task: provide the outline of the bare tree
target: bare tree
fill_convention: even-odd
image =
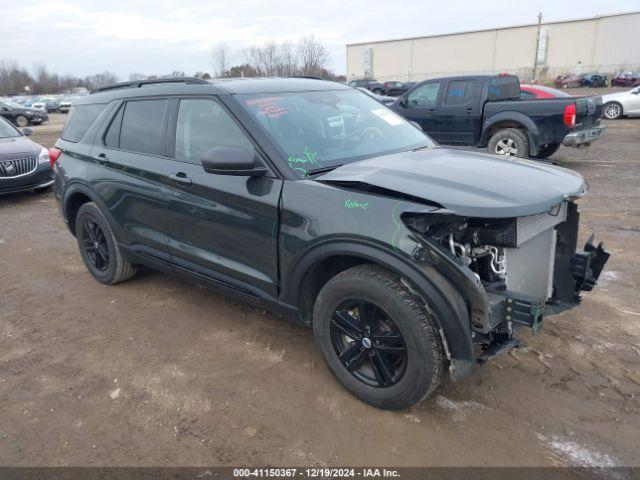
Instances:
[[[93,75],[85,77],[84,82],[88,89],[92,89],[113,84],[118,82],[118,77],[114,73],[107,71]]]
[[[214,75],[219,76],[219,77],[224,76],[228,69],[230,60],[231,54],[229,47],[224,43],[220,43],[213,48],[211,52],[211,64],[214,71]]]
[[[298,53],[300,64],[300,73],[304,75],[319,75],[326,70],[329,59],[329,55],[327,50],[322,43],[313,36],[307,36],[301,38],[298,45]]]

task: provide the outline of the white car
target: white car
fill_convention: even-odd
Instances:
[[[603,117],[610,120],[617,119],[627,115],[640,115],[640,85],[630,90],[623,92],[602,95],[603,109]]]

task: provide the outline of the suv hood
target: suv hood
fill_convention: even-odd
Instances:
[[[503,218],[530,215],[548,211],[564,200],[581,196],[586,192],[586,185],[581,175],[570,170],[523,159],[513,160],[493,155],[437,147],[429,149],[381,156],[345,165],[315,179],[324,183],[353,188],[359,185],[368,185],[385,189],[400,196],[409,195],[441,206],[461,216],[492,218]]]

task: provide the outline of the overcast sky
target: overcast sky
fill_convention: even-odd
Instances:
[[[539,10],[548,21],[586,17],[640,9],[639,0],[543,0],[520,2],[505,0],[488,0],[439,2],[424,0],[318,0],[314,1],[204,0],[113,0],[91,1],[67,0],[38,1],[22,0],[0,0],[2,23],[0,30],[0,60],[13,60],[28,68],[40,62],[56,72],[83,76],[110,69],[125,81],[130,73],[163,74],[176,70],[192,74],[198,71],[211,71],[210,52],[212,46],[221,41],[236,50],[270,40],[294,39],[311,34],[322,40],[331,53],[331,66],[338,74],[346,71],[346,43],[382,39],[435,34],[531,23],[535,22]]]

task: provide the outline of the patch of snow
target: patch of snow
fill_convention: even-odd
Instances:
[[[599,286],[604,286],[619,279],[621,275],[620,276],[620,272],[616,271],[605,270],[599,277],[598,282]]]
[[[436,405],[442,408],[453,412],[453,420],[457,422],[466,420],[468,410],[483,410],[487,408],[486,406],[474,401],[454,401],[441,395],[436,398]]]
[[[110,393],[110,398],[113,400],[117,399],[119,396],[120,392],[120,388],[117,388]]]
[[[537,434],[538,439],[549,447],[557,455],[567,462],[570,466],[594,469],[604,469],[618,466],[618,463],[608,454],[602,453],[573,441],[554,436],[549,438],[541,434]],[[608,470],[602,472],[602,478],[621,478],[618,471]]]

